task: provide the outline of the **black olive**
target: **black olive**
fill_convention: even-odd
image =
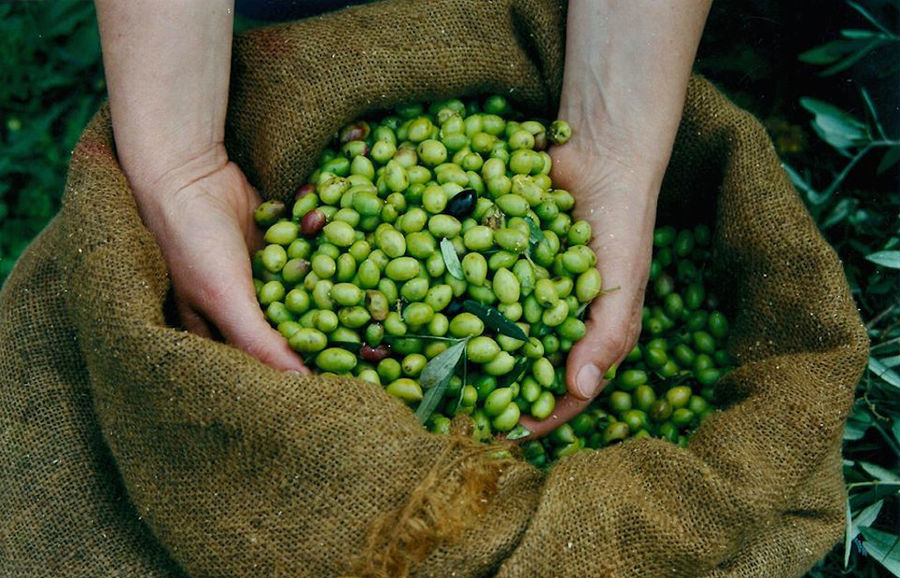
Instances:
[[[463,311],[463,303],[457,300],[453,300],[444,310],[443,312],[448,318],[452,318]]]
[[[451,198],[448,202],[443,212],[460,220],[469,216],[474,210],[477,198],[477,193],[472,189],[464,189]]]

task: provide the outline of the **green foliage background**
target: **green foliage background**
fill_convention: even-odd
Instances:
[[[766,125],[787,168],[819,226],[844,261],[847,276],[872,340],[871,361],[857,388],[857,399],[845,434],[844,471],[849,488],[847,539],[810,571],[809,577],[900,575],[900,542],[896,529],[900,521],[898,462],[900,455],[900,181],[897,162],[900,156],[900,39],[897,35],[900,0],[783,3],[776,0],[722,0],[715,2],[699,53],[698,68],[742,106],[755,113]],[[106,96],[93,3],[82,0],[45,0],[0,4],[0,284],[6,279],[20,253],[58,210],[68,159],[81,131]],[[252,27],[256,23],[238,20],[237,29]]]
[[[66,0],[32,3],[0,4],[0,152],[0,282],[5,279],[22,250],[57,211],[70,154],[83,128],[97,109],[105,94],[96,22],[91,2]]]

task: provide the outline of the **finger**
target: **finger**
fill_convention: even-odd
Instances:
[[[205,319],[196,312],[184,301],[180,298],[176,296],[175,301],[176,308],[182,327],[189,332],[205,338],[212,339],[212,331]]]
[[[228,342],[264,363],[278,369],[285,371],[293,371],[306,375],[310,373],[300,358],[290,347],[282,335],[270,326],[256,300],[252,284],[235,283],[227,290],[216,296],[204,306],[204,313],[222,334]]]
[[[548,418],[539,421],[529,416],[523,416],[518,422],[532,433],[521,441],[529,441],[537,438],[542,437],[563,424],[566,423],[586,409],[592,400],[579,399],[570,395],[565,395],[557,399],[556,405],[554,411]]]
[[[613,364],[618,364],[632,348],[640,331],[640,315],[643,298],[643,287],[639,290],[627,291],[621,288],[614,292],[600,297],[591,305],[589,318],[585,325],[586,331],[584,337],[575,344],[569,354],[566,367],[566,378],[569,394],[581,400],[592,400],[601,390],[604,384],[603,376]]]

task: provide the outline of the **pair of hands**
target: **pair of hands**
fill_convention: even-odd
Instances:
[[[178,314],[185,329],[205,337],[219,337],[276,369],[306,374],[310,372],[277,331],[265,319],[256,299],[248,255],[261,246],[262,239],[253,219],[253,212],[261,199],[237,166],[230,162],[221,146],[217,154],[208,155],[209,162],[194,162],[147,187],[135,187],[141,218],[155,234],[170,271]],[[614,150],[598,151],[597,147],[575,137],[566,145],[549,151],[555,164],[551,176],[556,187],[568,190],[576,197],[575,215],[590,222],[594,235],[591,245],[598,255],[598,266],[604,276],[605,289],[618,288],[596,299],[590,309],[586,335],[569,353],[567,368],[568,394],[559,399],[553,416],[541,422],[523,417],[522,424],[537,435],[544,435],[581,412],[602,389],[604,372],[628,353],[639,335],[643,295],[649,264],[656,194],[640,183],[636,171]]]
[[[170,270],[178,312],[186,329],[205,336],[218,336],[275,368],[303,373],[308,371],[277,332],[268,325],[256,301],[248,256],[260,241],[251,216],[259,198],[239,169],[229,161],[223,145],[231,58],[233,0],[169,3],[164,11],[154,3],[96,0],[118,158],[130,181],[144,222],[154,232]],[[555,415],[541,423],[522,421],[535,434],[545,434],[578,413],[600,389],[604,372],[628,353],[639,332],[643,295],[648,271],[657,195],[678,126],[691,67],[710,2],[671,3],[654,1],[568,0],[564,77],[561,86],[559,117],[573,125],[573,138],[553,151],[553,183],[576,196],[576,215],[590,222],[595,236],[592,242],[606,289],[619,288],[597,299],[590,310],[586,336],[569,352],[567,371],[568,394],[558,401]]]

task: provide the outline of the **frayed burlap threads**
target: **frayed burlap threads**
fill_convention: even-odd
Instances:
[[[373,524],[363,554],[355,564],[353,573],[344,578],[404,578],[409,575],[411,568],[425,559],[435,547],[460,535],[467,526],[478,523],[478,517],[484,513],[491,498],[498,491],[498,481],[505,468],[513,463],[514,447],[508,444],[474,445],[470,438],[456,436],[452,445],[445,450],[419,486],[413,490],[402,507],[387,514]]]

